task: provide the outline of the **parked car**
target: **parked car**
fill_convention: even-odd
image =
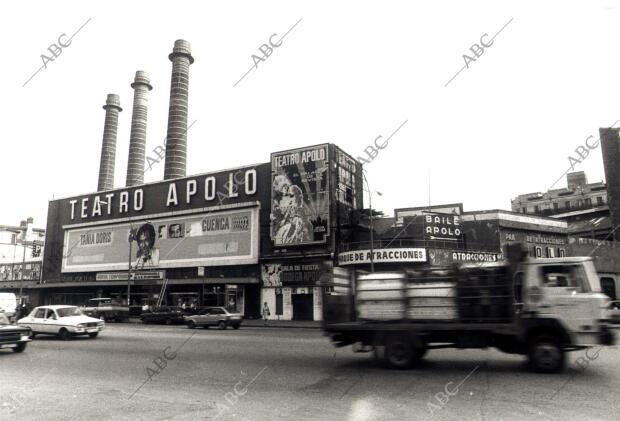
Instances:
[[[22,352],[26,349],[27,343],[31,341],[30,337],[32,333],[29,328],[12,325],[9,320],[5,312],[0,311],[0,349],[12,349],[13,352],[18,353]]]
[[[87,304],[81,310],[85,315],[107,321],[113,320],[116,322],[120,322],[127,319],[129,316],[129,306],[119,304],[110,298],[94,298],[89,300]]]
[[[79,335],[87,335],[92,338],[97,337],[99,332],[105,329],[105,322],[88,316],[84,315],[79,308],[75,306],[57,305],[36,307],[27,317],[18,320],[18,325],[27,327],[31,329],[31,338],[38,334],[47,334],[58,335],[61,339],[66,340]]]
[[[174,324],[178,324],[183,323],[183,311],[178,307],[167,307],[163,306],[161,307],[152,309],[144,312],[140,314],[140,318],[143,323],[164,323],[168,325]]]
[[[238,330],[242,322],[242,315],[239,313],[232,313],[223,307],[204,307],[196,315],[186,315],[184,318],[185,322],[190,329],[197,327],[202,327],[207,328],[210,326],[218,326],[218,328],[223,330],[230,326]]]

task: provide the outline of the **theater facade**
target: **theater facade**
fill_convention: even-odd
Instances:
[[[30,286],[31,301],[37,304],[81,304],[92,297],[111,297],[137,308],[144,304],[179,305],[224,306],[253,318],[259,317],[266,302],[272,319],[320,320],[321,316],[321,291],[318,280],[332,268],[337,242],[348,241],[346,226],[351,226],[356,211],[363,207],[361,165],[332,143],[271,153],[271,162],[59,199],[49,202],[42,280]]]

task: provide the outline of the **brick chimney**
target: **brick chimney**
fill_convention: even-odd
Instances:
[[[164,175],[165,180],[186,176],[187,138],[188,102],[189,70],[189,66],[195,61],[191,54],[190,43],[184,40],[176,40],[174,46],[173,51],[168,57],[172,62],[172,72],[166,149]]]
[[[134,82],[130,85],[134,90],[133,108],[132,115],[129,151],[126,184],[127,187],[143,184],[144,180],[145,153],[146,141],[148,92],[152,89],[148,74],[143,71],[136,71]]]
[[[114,186],[114,176],[115,162],[116,146],[118,122],[118,116],[121,111],[119,95],[114,94],[108,94],[106,103],[103,107],[106,111],[105,118],[100,167],[97,191],[111,190]]]

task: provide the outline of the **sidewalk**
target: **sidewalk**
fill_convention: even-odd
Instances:
[[[307,321],[269,320],[265,323],[262,319],[243,319],[241,327],[253,327],[260,328],[264,327],[273,328],[294,328],[317,329],[321,328],[321,321]],[[130,317],[128,320],[129,323],[142,324],[140,318],[134,317]]]
[[[287,328],[296,328],[317,329],[321,328],[321,321],[309,321],[287,320],[267,320],[266,322],[261,319],[244,319],[241,326],[244,327],[254,327]]]

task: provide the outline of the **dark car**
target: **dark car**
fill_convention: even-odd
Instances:
[[[210,326],[216,326],[220,329],[226,329],[229,325],[235,329],[238,329],[242,322],[242,315],[239,313],[232,313],[223,307],[204,307],[196,315],[187,315],[184,317],[186,325],[190,328],[194,328],[199,326],[207,328]]]
[[[30,328],[13,325],[11,325],[8,318],[4,312],[0,312],[0,349],[11,349],[12,351],[17,353],[22,352],[26,349],[27,343],[31,341],[32,332]]]
[[[85,315],[105,321],[110,321],[121,322],[129,318],[129,307],[125,305],[122,305],[110,298],[94,298],[89,300],[85,306],[80,309]]]
[[[161,307],[146,311],[140,314],[140,318],[143,323],[157,323],[170,325],[173,324],[179,324],[184,322],[182,309],[178,307]]]

